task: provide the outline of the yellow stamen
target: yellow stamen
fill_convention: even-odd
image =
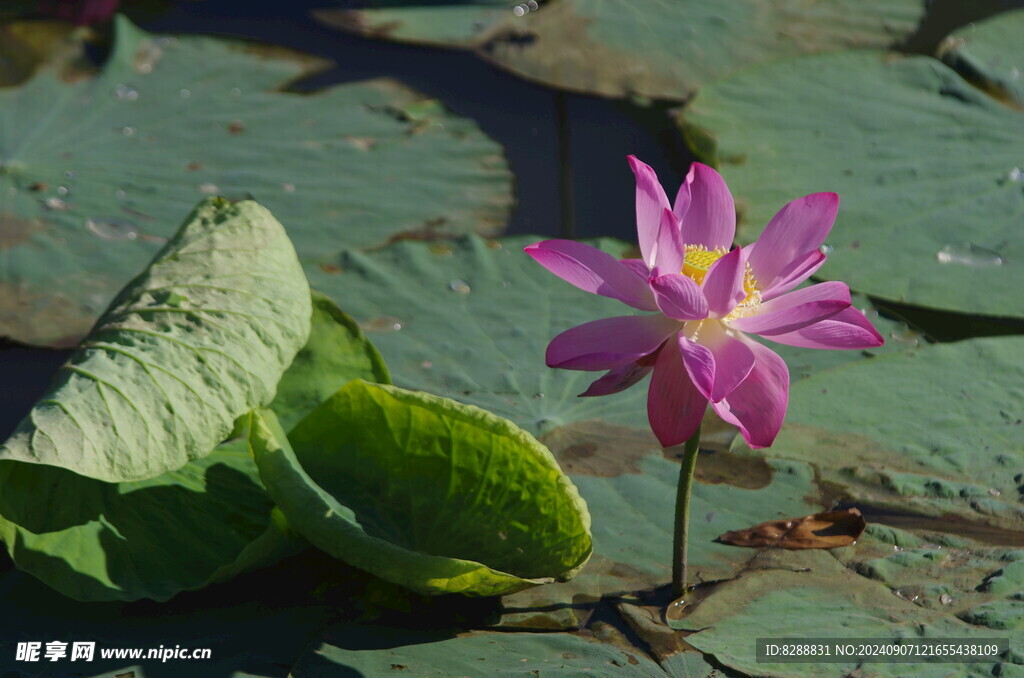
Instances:
[[[726,254],[728,250],[724,248],[720,248],[713,250],[709,250],[702,245],[686,245],[682,274],[691,278],[699,284],[702,284],[707,272],[713,263]]]
[[[714,250],[709,250],[702,245],[686,245],[682,273],[689,277],[699,284],[703,284],[707,272],[713,264],[729,251],[725,248],[718,248]],[[745,266],[743,285],[743,289],[746,294],[745,298],[741,301],[725,320],[733,319],[747,315],[761,303],[761,293],[756,279],[748,262]]]

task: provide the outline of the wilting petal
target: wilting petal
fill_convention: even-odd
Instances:
[[[659,276],[651,280],[650,287],[654,294],[657,305],[665,315],[678,320],[701,320],[708,316],[708,305],[700,286],[690,278],[681,274],[674,273]]]
[[[678,343],[687,340],[681,337],[671,338],[658,355],[648,394],[648,417],[652,430],[663,447],[680,444],[692,437],[699,427],[707,406],[707,401],[694,385],[686,371]]]
[[[768,339],[784,344],[807,348],[830,349],[863,349],[881,346],[885,341],[868,319],[857,308],[849,307],[830,317],[792,332],[772,335]]]
[[[705,394],[711,402],[718,402],[727,397],[749,374],[756,358],[746,342],[728,332],[721,322],[711,320],[703,323],[698,335],[699,344],[707,349],[713,358],[714,372],[711,390]]]
[[[753,448],[767,447],[772,444],[783,422],[788,402],[789,376],[788,370],[783,359],[769,349],[748,339],[747,344],[754,354],[755,363],[747,378],[741,383],[721,402],[712,405],[722,419],[738,427],[747,443]]]
[[[528,246],[523,250],[552,273],[585,291],[617,299],[638,309],[652,311],[658,309],[648,286],[633,272],[609,254],[588,245],[568,240],[548,240]]]
[[[619,392],[628,388],[637,383],[653,370],[653,364],[643,365],[633,362],[611,370],[603,376],[592,383],[585,393],[579,393],[579,397],[601,396]]]
[[[795,260],[788,266],[782,270],[770,287],[761,287],[763,300],[768,301],[790,290],[806,280],[826,262],[827,256],[819,250],[815,250]]]
[[[723,178],[711,167],[698,163],[693,163],[683,185],[677,195],[675,203],[678,210],[686,209],[683,214],[676,213],[683,221],[683,239],[688,244],[704,245],[709,250],[731,247],[735,233],[735,209],[733,199]]]
[[[813,285],[785,294],[774,299],[760,304],[756,314],[730,321],[729,325],[741,331],[768,336],[792,332],[832,316],[849,307],[851,302],[849,289],[846,284],[838,281],[833,281]]]
[[[545,354],[548,367],[583,370],[609,370],[637,360],[653,352],[679,327],[679,323],[661,315],[629,316],[607,318],[590,322],[569,329],[556,336],[550,343]]]
[[[666,208],[663,213],[654,256],[654,262],[655,268],[666,272],[670,271],[677,273],[682,270],[685,256],[685,249],[680,230],[680,224],[673,212]]]
[[[782,208],[767,225],[757,242],[750,246],[749,264],[763,291],[772,290],[781,279],[785,270],[793,262],[819,249],[832,227],[838,211],[839,197],[836,193],[816,193],[794,200]],[[806,276],[792,284],[801,282]]]
[[[702,287],[710,312],[721,317],[726,315],[732,311],[738,303],[744,299],[746,295],[743,286],[745,267],[745,253],[738,247],[719,258],[711,265],[704,279]]]
[[[636,180],[636,210],[638,241],[643,258],[650,268],[654,266],[653,258],[664,209],[671,209],[667,197],[653,169],[630,154],[627,158]]]

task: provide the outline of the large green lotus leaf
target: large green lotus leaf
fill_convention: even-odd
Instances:
[[[1019,38],[1024,28],[1024,11],[1016,10],[987,20],[974,23],[951,34],[940,47],[940,53],[943,60],[970,79],[977,79],[977,84],[999,98],[1018,108],[1024,107],[1024,81],[1020,78],[1024,67],[1024,46]]]
[[[507,2],[500,13],[495,1],[451,2],[388,0],[368,9],[318,13],[328,23],[376,37],[478,49],[478,53],[520,76],[560,88],[617,97],[631,95],[682,100],[699,86],[748,65],[781,57],[856,47],[887,47],[913,32],[924,12],[924,3],[917,0],[883,1],[830,0],[810,3],[799,0],[748,0],[710,4],[696,0],[557,0],[516,17]]]
[[[345,310],[360,322],[388,363],[398,386],[435,393],[481,407],[512,420],[537,436],[563,426],[601,419],[605,424],[646,430],[646,382],[617,395],[598,398],[577,398],[600,373],[549,369],[544,364],[545,347],[556,334],[570,327],[606,317],[631,314],[632,309],[615,300],[585,293],[551,274],[522,252],[522,248],[540,238],[525,236],[488,241],[471,235],[449,244],[402,242],[372,252],[344,251],[327,270],[310,271],[310,285],[345,303]],[[791,362],[794,379],[824,367],[865,358],[860,351],[820,351],[772,345]],[[612,239],[590,243],[620,257],[627,255],[630,246]],[[891,333],[901,332],[896,323],[881,323]],[[883,353],[901,347],[897,341],[879,351]],[[857,305],[871,311],[870,305],[862,301]]]
[[[451,114],[440,104],[387,79],[347,84],[303,95],[281,89],[325,63],[283,50],[205,37],[164,38],[143,32],[121,17],[111,53],[96,77],[66,81],[63,63],[45,64],[23,87],[0,89],[0,262],[0,325],[4,334],[27,343],[72,345],[83,336],[111,297],[150,259],[169,235],[182,207],[207,194],[257,198],[285,223],[302,261],[310,270],[343,246],[374,247],[401,233],[493,233],[503,228],[512,199],[509,173],[500,148],[469,121]]]
[[[274,515],[273,503],[263,488],[245,437],[222,444],[211,453],[176,470],[147,480],[112,484],[88,478],[51,466],[0,461],[0,535],[16,565],[65,595],[80,600],[106,600],[167,599],[184,590],[197,589],[248,569],[268,564],[297,549],[305,541],[295,538],[280,515]]]
[[[953,614],[951,605],[938,603],[932,608],[922,606],[905,595],[897,595],[885,585],[848,569],[828,551],[775,552],[772,558],[734,580],[721,584],[698,604],[681,625],[693,631],[685,641],[713,657],[716,662],[749,675],[778,677],[809,676],[843,677],[856,673],[857,663],[757,663],[755,653],[755,638],[836,638],[838,643],[851,638],[968,638],[976,641],[1007,636],[1000,632],[966,623]],[[975,676],[1015,675],[1019,665],[987,662],[974,664],[960,663],[876,663],[866,664],[859,670],[866,675],[940,677],[952,675]],[[953,554],[947,554],[945,567],[963,573]]]
[[[230,433],[236,417],[273,399],[277,382],[310,334],[310,294],[308,284],[284,229],[265,208],[250,200],[234,204],[220,198],[203,200],[145,270],[119,294],[75,354],[62,366],[49,392],[43,396],[0,449],[0,459],[58,466],[92,478],[115,482],[155,477],[207,454]]]
[[[291,525],[321,549],[379,577],[428,594],[500,595],[550,581],[571,579],[591,555],[590,518],[585,505],[546,447],[511,423],[482,410],[439,397],[356,380],[340,390],[299,423],[285,440],[272,413],[267,423],[254,427],[254,450],[262,478]]]
[[[817,275],[844,281],[865,294],[908,304],[997,317],[1024,317],[1024,302],[1017,292],[1024,283],[1024,241],[1017,226],[1024,215],[1024,178],[1017,146],[1024,121],[1021,112],[992,99],[935,59],[868,51],[809,57],[756,67],[703,89],[683,115],[682,124],[690,144],[721,171],[734,193],[742,216],[739,237],[742,242],[754,241],[773,214],[788,201],[814,191],[835,191],[842,199],[837,222],[829,237],[830,259]]]
[[[330,630],[303,655],[291,670],[290,678],[323,678],[351,675],[366,676],[399,675],[417,678],[455,676],[505,675],[516,676],[575,676],[664,678],[669,675],[703,678],[710,673],[666,673],[639,648],[618,645],[568,633],[507,633],[474,631],[458,633],[454,631],[417,632],[375,627],[337,627]]]
[[[792,386],[787,420],[772,448],[761,452],[774,458],[803,460],[818,466],[823,479],[833,483],[832,494],[890,511],[945,521],[948,529],[961,529],[1021,535],[1024,501],[1020,491],[1024,466],[1020,403],[1024,398],[1024,337],[980,339],[928,346],[908,355],[895,354],[820,372]]]
[[[298,353],[278,384],[275,398],[268,407],[274,411],[282,427],[287,431],[345,384],[355,379],[362,379],[378,383],[390,383],[390,376],[382,357],[355,321],[337,307],[332,300],[319,292],[313,291],[312,296],[313,313],[310,334],[305,346]]]

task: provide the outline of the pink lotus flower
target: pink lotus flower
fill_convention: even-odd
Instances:
[[[525,247],[525,251],[551,272],[583,290],[616,299],[651,315],[631,315],[597,320],[567,330],[552,339],[545,356],[548,367],[604,372],[581,396],[603,396],[626,389],[653,371],[648,393],[648,414],[651,428],[664,447],[686,442],[698,429],[709,402],[721,418],[737,426],[751,448],[771,446],[782,424],[788,402],[789,374],[784,361],[774,352],[746,335],[753,334],[787,345],[828,349],[862,349],[881,345],[884,340],[862,313],[851,306],[849,287],[841,282],[825,282],[790,291],[819,269],[827,257],[820,249],[836,218],[839,200],[835,193],[815,193],[790,202],[773,217],[756,243],[731,249],[735,230],[734,201],[721,175],[706,165],[694,162],[671,207],[653,169],[630,155],[629,161],[636,178],[637,230],[643,260],[620,260],[585,244],[567,240],[548,240]]]

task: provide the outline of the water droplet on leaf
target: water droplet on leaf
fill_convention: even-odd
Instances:
[[[135,54],[134,59],[133,66],[136,72],[143,74],[151,73],[155,65],[163,57],[163,50],[156,40],[147,39],[140,42]]]
[[[916,347],[920,344],[921,334],[908,328],[906,328],[900,331],[890,333],[890,338],[896,343],[912,347]]]
[[[470,285],[464,280],[457,279],[449,282],[449,288],[450,290],[459,294],[466,294],[470,293],[471,289]]]
[[[64,196],[68,195],[69,191],[68,187],[63,185],[57,187],[57,191],[58,195],[63,196]]]
[[[95,236],[105,240],[135,240],[138,236],[138,230],[135,224],[127,220],[118,218],[88,218],[85,222],[86,228]]]
[[[920,597],[915,594],[910,594],[898,589],[893,590],[893,592],[896,596],[908,602],[914,602]]]
[[[939,602],[944,605],[948,605],[953,602],[953,598],[948,594],[943,593],[939,598]]]
[[[197,186],[197,190],[201,193],[207,195],[215,195],[221,191],[217,185],[210,182],[205,182]]]
[[[294,193],[296,189],[295,184],[289,182],[285,182],[281,185],[283,190],[287,193]]]
[[[822,244],[819,248],[819,250],[822,254],[827,255],[831,254],[834,248],[830,245],[826,244]]]
[[[378,316],[358,323],[359,327],[366,332],[391,332],[401,330],[402,326],[401,321],[397,318],[390,316]]]
[[[49,197],[44,202],[45,207],[51,210],[60,211],[68,209],[68,205],[63,199],[56,197]]]
[[[970,242],[947,245],[936,254],[937,261],[942,264],[955,264],[977,268],[1001,266],[1005,261],[999,253],[979,246]]]
[[[114,98],[121,101],[136,101],[139,97],[139,92],[135,87],[124,84],[118,84],[113,91]]]
[[[186,88],[183,88],[179,90],[179,95],[182,99],[186,99],[190,98],[191,94],[190,90]]]
[[[532,395],[533,399],[539,400],[544,398],[546,394],[539,392]]]
[[[125,126],[120,129],[121,134],[125,136],[131,136],[135,135],[136,131],[135,127],[129,126]]]

